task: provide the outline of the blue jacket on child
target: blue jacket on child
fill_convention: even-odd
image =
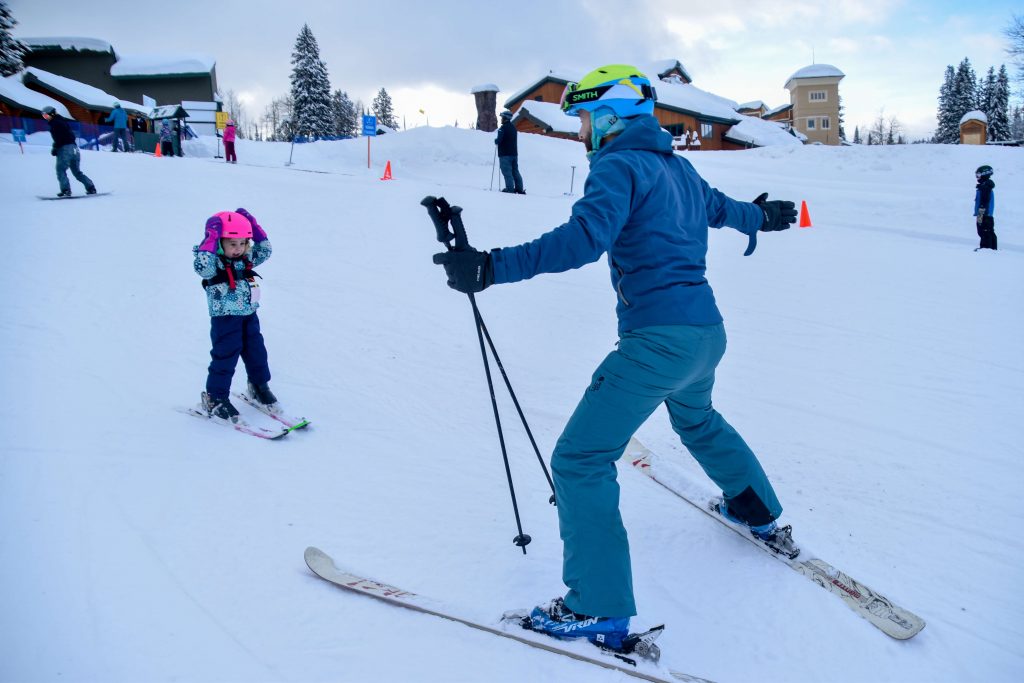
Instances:
[[[258,286],[247,281],[241,274],[245,270],[246,266],[242,258],[228,261],[236,274],[235,281],[235,289],[231,289],[229,283],[218,283],[206,287],[210,317],[223,316],[247,316],[255,312],[259,306],[258,297],[253,297],[254,289]],[[200,251],[198,245],[193,247],[194,259],[194,270],[205,279],[210,279],[225,270],[224,259],[220,256],[208,251]],[[272,248],[269,239],[256,243],[248,256],[251,266],[255,267],[265,262],[271,256]]]
[[[661,128],[655,117],[644,115],[630,122],[625,130],[592,155],[584,196],[574,204],[569,221],[529,243],[490,252],[495,284],[520,281],[542,273],[562,272],[591,263],[607,252],[612,284],[618,295],[617,309],[619,334],[645,327],[660,325],[712,325],[723,321],[710,286],[705,278],[708,227],[731,226],[746,234],[756,232],[764,222],[763,210],[752,203],[736,201],[708,185],[688,161],[672,153],[672,136]]]

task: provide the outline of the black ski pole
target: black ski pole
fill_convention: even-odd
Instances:
[[[474,297],[470,295],[478,325],[486,339],[497,366],[500,372],[535,453],[542,470],[552,492],[549,503],[556,505],[556,499],[553,482],[535,440],[524,413],[522,409],[488,331],[476,305]],[[461,207],[451,207],[451,223],[456,234],[465,234],[465,229],[461,219]]]
[[[518,532],[513,541],[526,555],[526,546],[532,541],[531,537],[523,532],[501,423],[482,331],[482,320],[474,297],[471,292],[468,296],[472,307],[494,415],[498,432],[500,445]],[[452,216],[461,213],[461,207],[451,207],[445,199],[428,196],[420,202],[426,207],[436,230],[438,240],[444,244],[448,250],[469,248],[467,236],[460,220],[455,225]]]

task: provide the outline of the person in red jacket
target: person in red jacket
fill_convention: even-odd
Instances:
[[[228,120],[225,128],[223,132],[223,140],[225,147],[225,157],[227,163],[237,163],[237,157],[235,151],[236,128],[233,120]]]

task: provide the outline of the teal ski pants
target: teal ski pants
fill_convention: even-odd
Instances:
[[[783,510],[757,458],[740,436],[711,405],[714,372],[727,347],[723,324],[704,326],[660,326],[643,328],[622,334],[617,348],[602,361],[557,443],[551,461],[563,547],[563,580],[569,590],[563,601],[572,611],[591,616],[623,617],[636,615],[628,540],[619,510],[619,489],[615,462],[621,457],[631,436],[662,403],[666,405],[674,432],[727,498],[756,495],[773,519]]]

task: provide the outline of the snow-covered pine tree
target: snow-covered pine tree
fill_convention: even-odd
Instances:
[[[959,116],[954,115],[953,92],[955,76],[954,66],[949,65],[946,69],[943,83],[940,89],[937,114],[938,126],[934,138],[936,143],[948,144],[956,142],[959,137],[958,128]]]
[[[24,67],[22,59],[27,50],[25,45],[11,35],[11,30],[17,23],[10,11],[5,0],[0,0],[0,76],[5,77],[20,72]]]
[[[859,126],[855,126],[855,131],[853,140],[853,144],[861,144],[862,142],[860,135],[859,128]]]
[[[394,129],[398,129],[398,124],[393,109],[391,97],[382,87],[375,97],[372,103],[372,110],[377,119],[378,125],[384,125]]]
[[[343,137],[357,137],[361,129],[356,126],[357,113],[354,104],[347,94],[348,93],[340,90],[335,90],[332,99],[332,109],[334,117],[334,134]]]
[[[323,137],[333,134],[333,118],[330,85],[326,65],[321,61],[318,44],[308,24],[304,24],[297,38],[292,56],[291,93],[295,114],[294,129],[297,134],[313,137]]]
[[[1007,141],[1012,139],[1010,128],[1009,109],[1009,102],[1010,90],[1008,73],[1005,65],[1002,65],[996,77],[989,96],[989,109],[985,110],[988,117],[988,139],[996,141]]]
[[[1010,119],[1010,139],[1015,140],[1024,140],[1024,106],[1017,105],[1012,111]]]
[[[968,58],[965,57],[958,67],[954,76],[952,96],[952,113],[956,128],[955,141],[959,142],[959,121],[965,114],[978,108],[977,78]]]
[[[845,108],[841,94],[838,99],[838,122],[839,136],[840,140],[845,141],[846,139],[846,135],[844,127],[844,112]]]

